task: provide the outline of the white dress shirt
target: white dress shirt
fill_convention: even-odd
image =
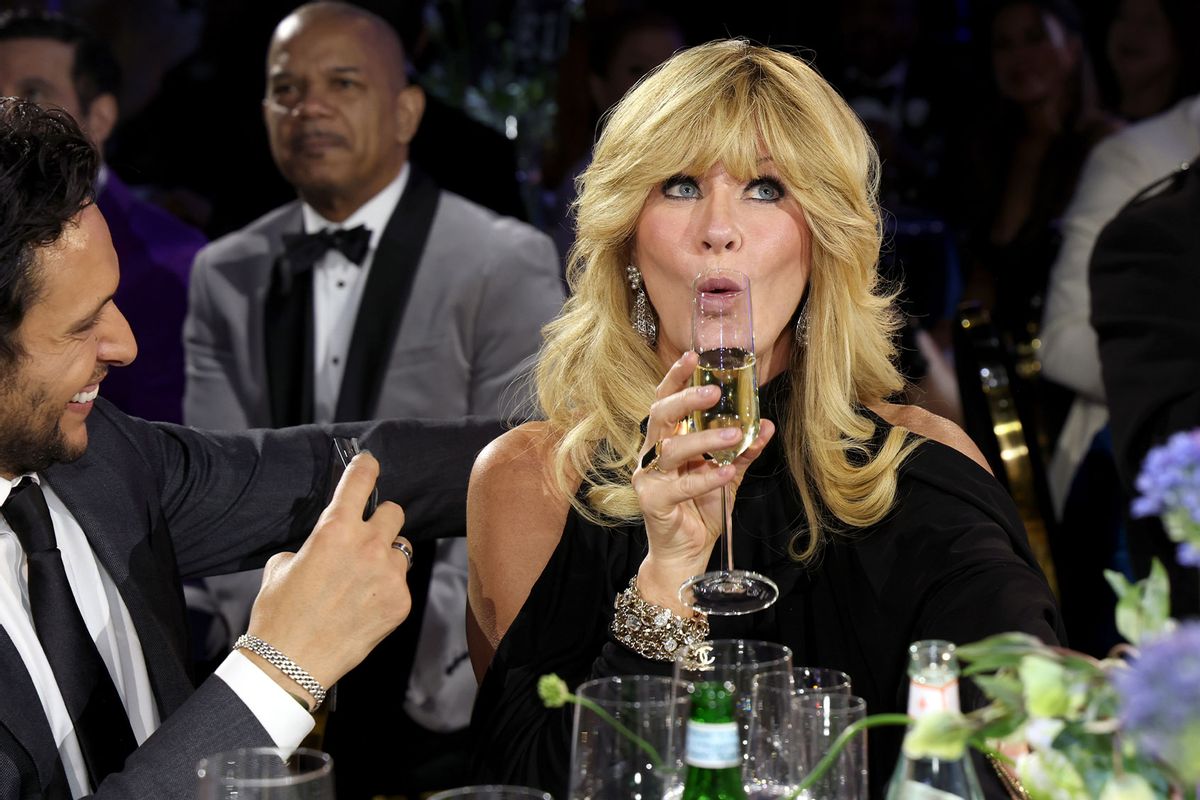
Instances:
[[[331,249],[315,264],[313,275],[314,371],[314,421],[326,425],[334,420],[346,360],[359,307],[372,263],[382,234],[396,207],[407,183],[410,167],[406,162],[396,177],[382,190],[341,223],[330,222],[305,202],[301,208],[305,233],[315,233],[325,229],[352,229],[364,224],[370,231],[369,249],[362,265],[356,265],[335,249]]]
[[[139,747],[159,725],[160,720],[137,630],[111,577],[96,558],[79,523],[49,485],[32,475],[43,489],[66,574],[79,610],[122,700]],[[20,654],[39,697],[64,766],[70,790],[76,799],[92,792],[86,766],[65,703],[35,629],[30,610],[25,553],[0,510],[0,623]],[[249,708],[280,748],[295,749],[314,724],[313,719],[284,689],[241,653],[232,653],[216,672]],[[22,476],[0,480],[0,506],[4,503]]]

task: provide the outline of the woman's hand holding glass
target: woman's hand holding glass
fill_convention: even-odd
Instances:
[[[721,395],[717,386],[691,387],[698,356],[689,350],[674,363],[656,389],[656,401],[651,407],[642,454],[657,452],[657,457],[635,470],[632,483],[638,495],[647,531],[649,552],[638,573],[638,588],[645,600],[687,615],[678,593],[683,582],[706,569],[714,544],[723,531],[721,493],[729,485],[735,494],[748,466],[758,457],[776,431],[772,422],[763,419],[758,437],[730,465],[718,466],[705,458],[705,454],[734,447],[742,435],[738,428],[718,428],[684,434],[686,422],[693,412],[715,406]]]

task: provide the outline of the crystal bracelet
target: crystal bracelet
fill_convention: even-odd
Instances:
[[[617,642],[649,660],[672,662],[680,655],[680,650],[689,655],[709,637],[709,624],[706,616],[701,613],[689,618],[682,618],[664,607],[647,602],[638,592],[636,574],[631,580],[627,589],[617,595],[614,606],[615,610],[610,630]]]

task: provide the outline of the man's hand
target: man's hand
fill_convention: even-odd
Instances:
[[[252,609],[248,632],[264,640],[310,673],[326,689],[359,663],[386,636],[407,618],[412,606],[406,576],[409,562],[404,553],[392,546],[404,522],[404,511],[394,502],[381,502],[369,521],[362,521],[362,511],[379,475],[379,463],[366,452],[355,457],[342,476],[329,506],[325,509],[308,540],[297,553],[280,553],[266,563],[263,584]],[[291,694],[304,694],[297,684],[254,654],[246,653]]]

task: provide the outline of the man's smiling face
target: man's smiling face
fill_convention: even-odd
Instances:
[[[119,278],[118,263],[104,218],[94,205],[89,205],[69,222],[58,240],[35,251],[38,292],[16,332],[16,341],[23,353],[0,375],[0,472],[10,476],[44,469],[54,463],[72,461],[83,455],[88,441],[86,422],[101,382],[111,366],[122,366],[132,361],[138,352],[131,330],[112,300]]]

